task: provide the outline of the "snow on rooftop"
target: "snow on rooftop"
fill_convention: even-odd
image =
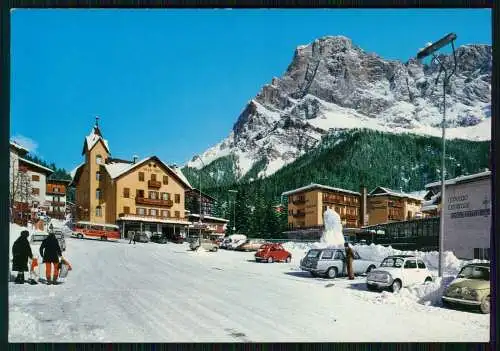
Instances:
[[[74,178],[76,174],[76,173],[80,167],[81,167],[86,163],[81,163],[70,172],[71,178],[74,179]]]
[[[91,132],[87,137],[86,135],[87,149],[90,150],[91,150],[97,142],[101,139],[103,142],[105,146],[109,153],[109,148],[107,140],[106,140],[97,134],[95,132],[95,128],[93,128]]]
[[[183,173],[179,167],[176,166],[172,169],[184,183],[187,184],[189,188],[193,188]]]
[[[55,171],[51,169],[43,166],[39,164],[28,160],[23,158],[19,157],[19,160],[28,164],[32,165],[36,167],[44,170],[50,173],[52,173]]]
[[[125,163],[123,162],[112,162],[114,163],[105,164],[104,166],[106,170],[112,179],[116,178],[120,175],[126,172],[135,166],[136,164]],[[145,161],[147,159],[140,161],[141,162]]]
[[[129,215],[124,215],[126,216],[118,217],[120,218],[117,220],[135,221],[151,222],[156,223],[180,224],[189,225],[191,224],[191,222],[182,220],[180,219],[167,219],[151,218],[139,216]]]
[[[18,149],[23,150],[27,152],[30,152],[28,151],[30,150],[25,147],[16,142],[17,141],[11,140],[10,143],[10,145]]]
[[[398,191],[383,187],[380,186],[373,190],[375,191],[378,188],[382,189],[385,193],[374,194],[370,193],[369,195],[370,197],[377,196],[383,196],[388,195],[392,196],[405,198],[409,198],[421,201],[423,200],[423,196],[415,195],[411,193],[407,193],[400,191]],[[424,195],[428,192],[425,192],[424,194]]]
[[[203,218],[206,219],[210,219],[220,221],[229,222],[229,220],[227,219],[216,217],[204,215]],[[190,214],[190,216],[194,217],[199,218],[199,214]]]
[[[358,192],[356,192],[349,190],[338,188],[323,185],[314,183],[310,183],[312,184],[306,186],[284,192],[280,195],[285,196],[290,195],[292,194],[301,192],[306,190],[318,188],[323,189],[335,191],[348,193],[356,195],[362,195]]]
[[[445,180],[445,185],[452,185],[457,184],[468,181],[478,178],[487,177],[491,175],[491,170],[486,171],[470,175],[466,175],[447,180]],[[425,188],[433,188],[441,185],[441,181],[437,182],[430,183],[426,185],[425,184]]]

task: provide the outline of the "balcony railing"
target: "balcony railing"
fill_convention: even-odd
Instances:
[[[307,201],[304,199],[295,199],[291,201],[293,202],[292,203],[295,205],[303,204]]]
[[[297,212],[293,214],[293,217],[304,217],[305,215],[305,213],[303,212]]]
[[[65,192],[61,191],[56,191],[50,190],[45,193],[48,195],[54,195],[65,196],[66,194]]]
[[[163,184],[159,181],[152,180],[148,180],[148,187],[151,188],[161,188],[161,184]]]
[[[135,200],[136,204],[150,205],[166,207],[172,207],[173,205],[173,201],[171,200],[153,199],[141,197],[136,196]]]

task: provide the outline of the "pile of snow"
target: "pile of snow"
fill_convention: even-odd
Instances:
[[[385,257],[392,255],[413,255],[423,260],[426,264],[429,270],[434,271],[438,271],[439,252],[435,251],[425,252],[414,250],[416,251],[404,251],[395,249],[390,246],[386,247],[381,245],[370,244],[372,245],[353,245],[354,250],[358,252],[360,256],[364,259],[377,262],[382,262]],[[461,260],[456,257],[452,251],[445,251],[443,254],[444,265],[443,270],[447,275],[456,275],[463,266],[468,263],[473,263],[486,262],[488,261],[476,260]],[[290,251],[295,258],[299,257],[302,258],[310,249],[323,247],[322,243],[309,243],[287,242],[282,245],[286,250]]]
[[[438,277],[432,282],[424,284],[420,284],[402,288],[398,293],[394,294],[387,291],[377,294],[373,300],[374,303],[379,304],[392,304],[410,306],[416,303],[428,306],[441,306],[442,304],[441,298],[445,290],[454,279],[454,276],[447,275],[441,278]]]

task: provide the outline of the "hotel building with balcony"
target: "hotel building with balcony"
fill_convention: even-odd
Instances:
[[[103,224],[116,224],[120,226],[122,237],[126,237],[127,231],[140,231],[161,232],[165,234],[179,233],[184,234],[187,230],[189,223],[185,209],[185,192],[193,188],[178,167],[168,165],[155,156],[151,156],[138,161],[137,156],[130,161],[112,158],[108,143],[103,137],[97,123],[91,133],[85,138],[82,153],[85,161],[72,171],[72,186],[76,188],[75,195],[76,218],[80,220]]]

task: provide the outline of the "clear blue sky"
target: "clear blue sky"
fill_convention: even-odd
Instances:
[[[452,31],[458,34],[457,45],[473,43],[491,44],[491,10],[443,10],[32,10],[16,10],[12,12],[11,91],[11,134],[33,148],[39,156],[69,170],[82,161],[81,152],[84,138],[90,131],[96,115],[101,117],[102,132],[109,143],[113,157],[130,159],[135,153],[141,157],[156,155],[168,163],[183,163],[226,137],[244,107],[273,76],[281,76],[291,61],[295,48],[324,35],[346,35],[365,50],[386,58],[406,61],[428,42],[433,41]]]

